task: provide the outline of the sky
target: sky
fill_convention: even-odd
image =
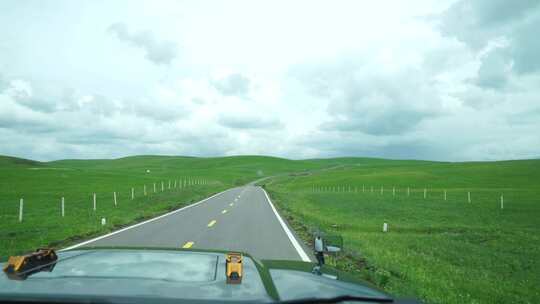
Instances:
[[[540,158],[540,0],[412,1],[200,1],[24,1],[0,0],[0,154],[46,161],[69,158],[113,158],[141,154],[198,156],[267,155],[296,159],[352,156],[455,161]]]

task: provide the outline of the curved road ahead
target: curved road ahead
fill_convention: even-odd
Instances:
[[[146,221],[88,241],[66,248],[70,249],[85,245],[92,246],[151,246],[233,250],[237,250],[249,253],[258,259],[279,259],[308,261],[313,260],[311,253],[302,243],[279,215],[266,193],[261,187],[249,185],[243,187],[233,188],[217,194],[194,204]]]

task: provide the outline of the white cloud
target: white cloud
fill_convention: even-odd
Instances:
[[[68,157],[114,157],[132,154],[177,154],[200,155],[266,154],[296,158],[352,155],[451,160],[522,158],[539,156],[540,80],[539,40],[535,38],[540,18],[538,1],[521,1],[517,4],[501,1],[424,1],[406,2],[384,1],[368,3],[359,1],[319,2],[306,1],[258,3],[237,0],[229,2],[91,2],[83,8],[70,2],[49,2],[38,9],[41,18],[29,18],[37,8],[22,1],[0,10],[0,70],[0,153],[40,159],[54,159]]]
[[[142,31],[130,33],[126,24],[122,23],[115,23],[108,26],[108,31],[116,36],[119,40],[127,42],[132,45],[141,48],[145,50],[147,59],[156,64],[171,64],[171,62],[177,55],[177,47],[175,43],[170,41],[159,41],[151,31]]]

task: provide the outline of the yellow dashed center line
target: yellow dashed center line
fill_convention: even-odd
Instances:
[[[187,242],[181,247],[184,248],[191,248],[193,246],[194,242],[193,242],[189,241],[191,242]]]
[[[223,210],[222,213],[223,214],[227,213],[227,210]]]
[[[208,227],[211,227],[216,224],[217,221],[216,220],[212,220],[208,225]]]

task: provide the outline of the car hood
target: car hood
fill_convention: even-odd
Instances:
[[[12,280],[4,274],[0,275],[0,300],[39,300],[45,298],[58,301],[78,301],[84,299],[99,302],[153,302],[171,300],[178,302],[183,300],[268,302],[313,297],[326,298],[344,295],[365,296],[381,298],[390,298],[387,294],[360,282],[344,282],[339,274],[316,275],[309,272],[314,265],[310,263],[287,261],[259,261],[245,254],[243,261],[243,278],[241,284],[226,284],[226,252],[154,249],[88,248],[58,252],[58,259],[52,271],[37,272],[24,280]]]

